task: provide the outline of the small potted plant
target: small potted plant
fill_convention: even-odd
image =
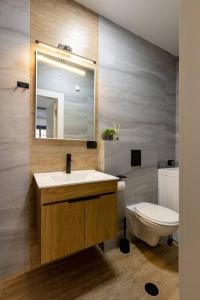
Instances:
[[[103,140],[113,140],[116,134],[116,133],[115,129],[111,128],[107,128],[103,131],[102,136]]]

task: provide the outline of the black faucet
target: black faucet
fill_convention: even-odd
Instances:
[[[66,173],[71,173],[71,169],[72,155],[68,153],[66,156]]]

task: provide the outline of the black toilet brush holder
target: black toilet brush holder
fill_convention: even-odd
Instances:
[[[124,235],[122,239],[120,241],[120,251],[125,254],[129,253],[130,251],[130,243],[126,236],[126,218],[125,216],[123,220],[124,226]]]

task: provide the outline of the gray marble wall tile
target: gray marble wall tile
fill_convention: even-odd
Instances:
[[[176,76],[176,160],[177,164],[179,161],[179,157],[180,145],[179,147],[180,141],[180,135],[179,124],[180,120],[179,115],[179,60],[177,61]]]
[[[119,220],[123,213],[125,205],[144,201],[157,202],[157,196],[158,192],[157,185],[157,167],[159,162],[166,165],[168,159],[175,159],[176,127],[176,66],[177,60],[175,57],[154,45],[131,33],[104,18],[100,18],[99,47],[99,62],[100,66],[99,75],[99,125],[101,133],[107,127],[113,127],[114,123],[120,123],[120,140],[112,142],[105,142],[104,146],[105,164],[105,171],[112,174],[123,174],[127,175],[127,189],[119,194]],[[131,167],[130,162],[130,149],[142,149],[142,166],[138,168]]]
[[[0,10],[0,113],[0,137],[1,141],[0,148],[0,192],[1,190],[0,202],[0,276],[7,276],[26,267],[28,263],[28,241],[27,237],[28,227],[28,222],[27,197],[29,185],[29,92],[21,89],[15,89],[17,80],[29,82],[29,0],[23,0],[18,1],[12,0],[1,1]]]
[[[136,203],[144,202],[157,203],[158,199],[157,186],[157,167],[150,167],[142,168],[136,167],[135,169],[125,174],[127,175],[126,184],[126,190],[118,192],[118,220],[119,228],[123,228],[123,217],[125,213],[125,209],[127,205],[138,204]]]
[[[27,266],[27,262],[29,259],[27,248],[28,242],[28,233],[26,230],[22,229],[21,230],[17,228],[16,230],[6,230],[0,231],[0,238],[1,244],[0,242],[1,264],[1,277],[3,277],[14,274],[14,273],[18,273],[23,269]]]
[[[116,175],[122,174],[127,176],[126,183],[126,189],[118,194],[118,208],[119,224],[121,227],[121,224],[126,206],[144,201],[155,203],[157,203],[158,198],[157,191],[157,163],[158,159],[155,150],[150,148],[140,147],[142,151],[142,167],[131,167],[131,149],[138,149],[138,144],[131,142],[122,141],[104,141],[104,152],[105,172]]]

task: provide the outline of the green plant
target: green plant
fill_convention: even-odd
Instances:
[[[102,138],[105,140],[113,140],[116,134],[116,133],[115,129],[111,128],[107,128],[103,131],[102,136]]]

